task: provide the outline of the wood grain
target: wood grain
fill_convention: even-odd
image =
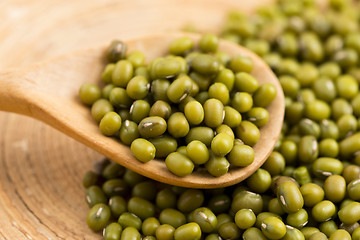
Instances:
[[[223,21],[227,10],[240,8],[250,12],[255,6],[271,1],[203,0],[154,0],[150,1],[142,0],[133,1],[99,0],[92,1],[80,0],[75,1],[17,0],[1,0],[0,5],[0,15],[2,20],[0,24],[0,69],[22,66],[68,52],[80,48],[90,47],[114,38],[130,38],[143,35],[153,31],[175,30],[181,28],[186,24],[192,23],[203,31],[216,31]],[[0,112],[0,239],[102,239],[99,235],[93,233],[87,228],[85,220],[88,209],[84,201],[84,191],[81,185],[81,179],[85,171],[91,169],[94,162],[100,160],[102,156],[38,121],[14,114]]]

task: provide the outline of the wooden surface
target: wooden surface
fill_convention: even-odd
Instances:
[[[255,1],[221,0],[151,0],[124,1],[114,0],[84,0],[70,1],[56,0],[52,1],[40,0],[0,0],[0,70],[27,65],[77,49],[101,44],[115,38],[127,39],[151,33],[155,29],[159,31],[176,30],[191,22],[202,31],[216,31],[221,24],[227,11],[236,8],[251,10],[257,5],[269,2],[269,0]],[[84,201],[84,191],[81,185],[81,179],[85,171],[89,170],[96,161],[100,160],[102,156],[41,122],[19,115],[0,112],[0,239],[102,239],[99,235],[93,233],[87,228],[85,219],[88,209]]]

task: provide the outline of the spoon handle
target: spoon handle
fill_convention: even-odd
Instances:
[[[30,116],[32,116],[32,108],[28,101],[28,97],[26,93],[26,89],[32,89],[31,85],[34,84],[26,80],[23,75],[23,70],[14,71],[9,71],[0,73],[0,110],[3,111],[12,112]]]
[[[99,79],[93,76],[99,76],[104,63],[102,63],[103,55],[103,48],[86,49],[64,55],[39,63],[34,64],[24,68],[18,69],[14,69],[4,72],[0,72],[0,111],[12,112],[32,117],[45,122],[49,124],[49,118],[53,113],[62,109],[62,104],[67,101],[71,101],[77,96],[80,85],[88,79],[92,77],[94,81]]]

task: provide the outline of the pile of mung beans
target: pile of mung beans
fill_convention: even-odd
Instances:
[[[345,0],[329,0],[326,6],[318,7],[313,0],[280,0],[275,4],[261,8],[249,17],[237,12],[230,12],[221,35],[225,39],[241,44],[254,51],[268,63],[279,78],[286,97],[286,111],[282,134],[274,150],[263,166],[243,182],[227,188],[206,190],[181,188],[160,183],[143,177],[108,160],[104,160],[96,166],[96,170],[87,172],[82,183],[86,189],[86,200],[91,209],[87,218],[88,226],[95,231],[102,231],[105,240],[126,239],[162,240],[173,239],[201,239],[210,240],[233,239],[255,240],[270,239],[297,240],[360,240],[360,89],[360,9],[356,2]]]
[[[276,88],[270,83],[260,84],[251,74],[254,64],[250,57],[243,55],[231,56],[227,53],[217,51],[219,43],[218,37],[212,34],[205,34],[199,40],[198,49],[196,49],[194,40],[187,36],[176,39],[170,43],[168,56],[155,58],[146,64],[144,54],[137,50],[127,53],[127,45],[121,41],[115,40],[110,45],[107,56],[109,61],[102,74],[102,79],[106,85],[101,89],[96,84],[85,83],[80,87],[79,95],[82,102],[91,106],[91,113],[104,135],[117,138],[123,143],[130,146],[131,151],[138,160],[144,163],[154,159],[165,159],[166,167],[174,174],[181,177],[191,174],[195,168],[204,168],[213,176],[218,177],[227,173],[230,167],[246,167],[254,161],[255,154],[252,146],[257,143],[260,137],[260,128],[268,122],[269,114],[266,108],[276,96]]]

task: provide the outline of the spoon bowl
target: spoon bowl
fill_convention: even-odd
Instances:
[[[100,84],[100,77],[106,63],[105,56],[107,45],[78,51],[20,69],[12,69],[0,73],[0,110],[26,115],[44,122],[95,150],[116,162],[140,174],[158,181],[183,187],[202,188],[216,188],[229,186],[242,181],[258,169],[265,161],[273,149],[281,131],[284,113],[284,97],[282,89],[277,79],[269,67],[257,55],[242,47],[226,41],[219,41],[219,51],[227,52],[230,56],[239,55],[247,55],[254,61],[254,68],[251,74],[258,80],[260,84],[267,82],[271,83],[277,88],[277,96],[267,108],[270,117],[268,123],[260,129],[261,134],[259,142],[253,146],[255,153],[255,161],[250,165],[243,168],[231,168],[228,173],[220,177],[213,177],[204,169],[200,169],[185,177],[177,177],[167,169],[163,160],[155,160],[145,163],[136,160],[129,148],[115,139],[102,135],[96,122],[92,119],[89,108],[81,103],[77,93],[82,83],[89,83]],[[161,33],[136,39],[125,41],[128,47],[128,51],[139,50],[145,53],[147,60],[166,55],[171,41],[184,35],[192,37],[197,43],[201,36],[196,34],[175,33]]]

